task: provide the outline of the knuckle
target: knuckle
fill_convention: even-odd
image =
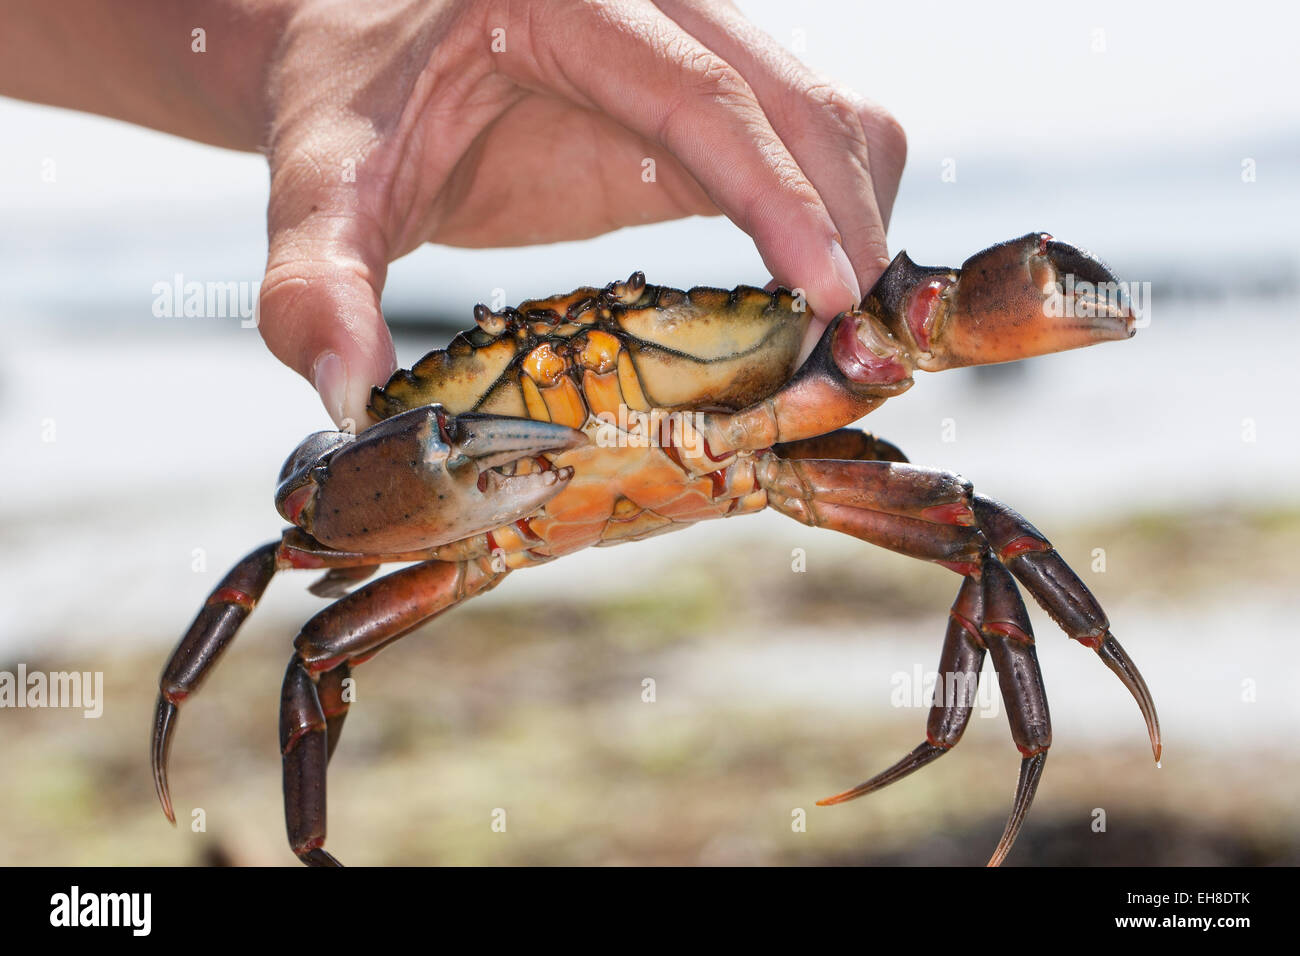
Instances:
[[[842,231],[846,245],[849,249],[860,250],[883,248],[886,244],[886,230],[873,203],[869,215],[865,214],[849,223]]]
[[[724,101],[744,101],[747,105],[755,102],[752,92],[740,73],[722,58],[711,51],[688,43],[688,49],[684,50],[680,63],[685,86],[692,92],[702,96]]]
[[[880,107],[873,104],[864,104],[859,111],[860,122],[866,131],[873,150],[883,152],[900,167],[905,159],[907,150],[907,138],[903,126],[892,114]]]
[[[852,94],[830,83],[819,83],[806,88],[803,99],[813,105],[820,122],[837,137],[856,141],[865,144],[866,138],[861,117],[861,106]]]
[[[671,146],[670,137],[682,130],[682,124],[688,122],[699,125],[700,117],[692,112],[703,100],[712,107],[744,113],[759,113],[757,99],[743,77],[721,57],[688,41],[669,46],[667,52],[678,75],[678,93],[660,118],[657,132],[659,141]]]

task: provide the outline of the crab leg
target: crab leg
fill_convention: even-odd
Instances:
[[[780,459],[787,460],[815,459],[908,462],[907,456],[895,445],[874,435],[855,428],[843,428],[826,434],[774,446],[773,451]]]
[[[1107,618],[1094,597],[1042,535],[1020,515],[1003,504],[973,493],[970,484],[954,475],[895,462],[872,460],[825,461],[799,458],[785,459],[770,454],[761,456],[757,474],[772,507],[806,524],[837,530],[908,555],[939,563],[967,577],[953,607],[941,664],[941,677],[978,674],[975,646],[990,652],[1006,704],[1012,737],[1023,757],[1012,813],[989,865],[998,865],[1005,858],[1029,810],[1051,742],[1050,719],[1028,615],[1012,574],[1026,587],[1067,635],[1096,650],[1134,696],[1144,717],[1157,762],[1162,748],[1154,705],[1141,675],[1110,632]],[[932,761],[956,744],[969,718],[969,711],[940,701],[938,687],[925,743],[882,774],[822,803],[837,803],[878,790]],[[860,450],[873,454],[875,445],[862,444]]]
[[[757,475],[772,507],[806,524],[837,530],[903,554],[939,563],[963,575],[977,574],[987,548],[1004,564],[1067,635],[1094,650],[1129,690],[1144,717],[1155,760],[1160,760],[1162,748],[1158,719],[1151,695],[1135,664],[1110,632],[1108,619],[1095,597],[1037,529],[1009,506],[972,492],[968,483],[950,474],[945,482],[934,478],[943,472],[890,462],[867,461],[833,462],[806,460],[785,461],[771,455],[761,457]],[[881,509],[854,491],[828,488],[829,478],[848,483],[859,479],[880,493]],[[914,488],[915,501],[909,508],[905,503],[908,484]],[[914,518],[898,514],[910,510]]]
[[[970,505],[971,483],[957,475],[910,464],[885,461],[804,460],[788,462],[772,457],[765,462],[764,487],[784,497],[815,501],[819,505],[829,504],[873,511],[947,525],[970,526],[975,524],[975,515]]]
[[[180,704],[195,692],[229,646],[277,570],[302,566],[309,547],[320,547],[298,529],[288,529],[280,542],[272,542],[259,547],[239,561],[218,584],[171,655],[161,676],[151,744],[151,762],[157,796],[168,821],[175,822],[166,769]],[[373,573],[376,564],[413,559],[406,555],[333,554],[327,574],[310,588],[320,596],[339,596],[345,586]],[[331,699],[331,710],[346,715],[346,705]],[[337,716],[337,723],[341,727],[343,716]],[[338,732],[331,731],[333,740]]]
[[[295,641],[295,654],[286,673],[281,700],[280,733],[283,762],[286,827],[292,851],[307,865],[340,865],[323,847],[326,833],[326,768],[339,737],[348,706],[341,689],[351,666],[373,657],[380,649],[456,605],[494,586],[509,572],[493,570],[487,559],[457,562],[429,561],[388,575],[335,602],[311,618]]]
[[[350,677],[350,669],[345,663],[323,674],[315,685],[301,661],[296,657],[291,660],[283,683],[280,716],[280,740],[285,768],[284,781],[286,824],[292,846],[304,848],[296,852],[305,863],[318,866],[339,866],[339,862],[322,848],[325,836],[326,768],[338,742],[348,705],[342,694],[343,681]]]
[[[317,684],[317,692],[323,714],[327,722],[328,754],[331,758],[337,746],[349,707],[349,700],[345,692],[346,683],[351,677],[351,668],[344,662],[331,670],[320,674]]]
[[[784,460],[772,454],[759,459],[758,482],[768,493],[769,506],[805,524],[835,530],[909,556],[939,563],[962,574],[976,573],[985,544],[975,525],[970,483],[957,476],[904,463],[873,461]]]
[[[986,651],[981,635],[983,598],[981,583],[973,577],[967,577],[951,609],[930,711],[927,723],[926,741],[891,767],[865,782],[844,792],[817,802],[819,806],[835,805],[869,794],[899,780],[941,756],[957,744],[966,728],[974,708],[979,677]]]
[[[989,555],[978,578],[967,576],[952,607],[927,727],[926,741],[893,766],[852,789],[817,802],[821,806],[835,805],[879,790],[937,759],[958,744],[973,711],[978,681],[986,650],[993,660],[1014,743],[1023,755],[1012,811],[988,866],[1000,866],[1011,848],[1031,806],[1051,742],[1050,718],[1041,672],[1034,649],[1032,628],[1023,602],[1009,573]]]
[[[988,865],[999,866],[1011,848],[1032,803],[1051,742],[1051,728],[1045,689],[1034,646],[1033,634],[1026,607],[1010,574],[995,558],[986,554],[981,570],[984,598],[984,619],[981,626],[981,635],[994,663],[1014,742],[1023,756],[1012,810],[1002,836]]]
[[[354,585],[372,576],[381,565],[368,563],[354,566],[333,567],[308,587],[309,592],[318,597],[336,599],[345,596]]]
[[[838,531],[875,545],[912,557],[940,564],[963,575],[973,573],[977,567],[984,545],[978,530],[955,525],[948,525],[861,508],[830,503],[810,502],[797,498],[783,499],[769,492],[768,501],[773,508],[806,524]]]
[[[316,687],[302,662],[295,657],[289,663],[283,683],[279,727],[280,743],[283,756],[286,824],[292,849],[305,864],[317,866],[339,866],[338,861],[324,850],[326,806],[326,768],[329,760],[328,727]]]
[[[308,621],[294,642],[296,654],[312,675],[327,671],[344,662],[356,664],[369,659],[386,644],[404,635],[437,614],[497,584],[509,572],[493,570],[488,560],[458,562],[430,561],[388,575],[350,594],[324,609]]]
[[[1158,719],[1150,693],[1138,669],[1111,633],[1107,616],[1093,595],[1040,532],[1022,516],[1002,503],[977,495],[973,501],[979,526],[998,558],[1030,592],[1058,626],[1072,638],[1095,651],[1128,689],[1137,702],[1146,723],[1155,761],[1160,762],[1162,746]]]
[[[156,791],[165,814],[174,825],[175,818],[167,781],[167,763],[179,705],[195,691],[228,646],[264,591],[277,569],[275,557],[279,543],[273,541],[258,548],[246,556],[232,568],[213,591],[170,657],[161,675],[151,748],[151,761]]]

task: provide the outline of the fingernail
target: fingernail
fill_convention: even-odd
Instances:
[[[853,272],[853,264],[839,242],[831,238],[831,262],[835,267],[835,273],[842,286],[849,290],[849,294],[855,307],[862,299],[862,289],[858,285],[858,273]]]
[[[348,379],[346,366],[339,355],[331,351],[320,353],[313,365],[312,381],[328,413],[337,425],[341,425],[344,417],[344,404],[346,399]]]
[[[855,306],[860,302],[862,296],[855,272],[849,259],[840,243],[832,239],[831,248],[831,258],[837,276],[844,287],[848,290]]]

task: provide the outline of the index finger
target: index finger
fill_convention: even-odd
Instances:
[[[607,113],[633,131],[669,150],[725,215],[752,237],[767,268],[784,284],[801,286],[814,312],[827,318],[856,305],[861,297],[857,279],[831,217],[816,190],[771,125],[748,83],[733,67],[645,0],[629,0],[613,6],[578,4],[547,8],[547,15],[532,18],[529,57],[504,57],[504,69],[518,81],[558,92]],[[574,58],[572,37],[583,37],[580,48],[599,52]]]
[[[886,229],[906,155],[906,139],[901,127],[887,113],[810,71],[802,62],[749,20],[731,4],[696,0],[655,0],[658,6],[696,37],[725,57],[746,78],[777,134],[781,136],[823,200],[839,230],[862,289],[868,289],[889,264]]]

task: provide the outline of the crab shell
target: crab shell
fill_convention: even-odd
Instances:
[[[561,297],[523,302],[518,308],[490,314],[482,305],[475,311],[480,327],[456,336],[446,350],[435,351],[373,392],[369,409],[381,419],[421,405],[440,404],[452,415],[471,411],[542,420],[582,428],[589,413],[618,415],[620,405],[633,410],[738,410],[769,396],[790,379],[811,314],[790,290],[766,291],[745,285],[731,290],[699,287],[684,291],[646,284],[639,272],[602,290],[584,287]]]
[[[330,548],[391,553],[427,548],[488,533],[485,548],[506,551],[512,565],[543,560],[589,545],[634,539],[696,521],[762,507],[752,467],[728,470],[736,455],[714,459],[687,412],[726,412],[758,403],[789,382],[810,317],[789,290],[695,288],[687,292],[650,285],[636,273],[626,282],[529,303],[500,313],[476,310],[480,324],[373,392],[371,409],[381,421],[356,440],[324,432],[305,442],[283,472],[278,500],[282,514]],[[508,428],[513,438],[477,442],[485,450],[474,471],[464,467],[465,429]]]

